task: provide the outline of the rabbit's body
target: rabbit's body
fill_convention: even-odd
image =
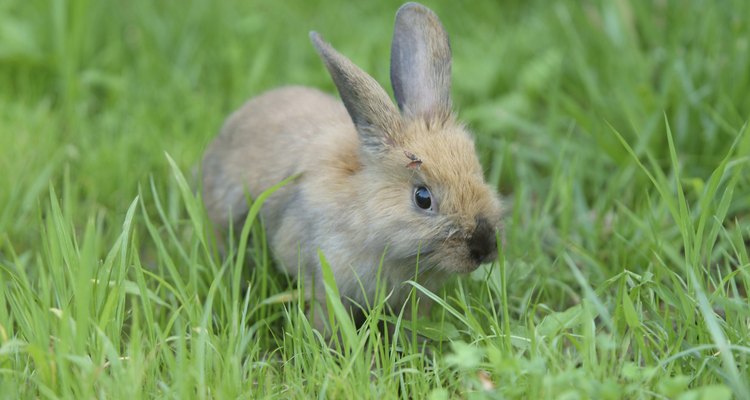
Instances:
[[[317,300],[325,305],[319,250],[330,265],[343,300],[355,311],[355,303],[363,307],[373,300],[378,281],[389,295],[389,304],[398,310],[412,287],[402,283],[415,278],[430,290],[436,290],[449,274],[468,272],[496,256],[496,236],[500,223],[500,204],[497,196],[485,183],[470,134],[453,117],[450,102],[450,50],[445,32],[433,12],[413,2],[398,10],[394,35],[391,74],[398,110],[379,84],[313,33],[311,38],[338,87],[343,102],[314,89],[295,86],[273,90],[251,100],[229,118],[205,156],[203,164],[203,193],[210,216],[220,230],[243,221],[247,210],[245,192],[254,197],[285,178],[298,175],[296,180],[271,195],[264,204],[262,214],[272,249],[282,269],[295,277],[300,271],[308,293],[315,292]],[[325,326],[316,320],[319,329]]]
[[[333,169],[339,167],[345,169],[356,164],[356,159],[342,157],[338,159],[339,154],[356,154],[358,145],[353,125],[341,102],[330,95],[317,90],[303,87],[286,87],[270,91],[249,101],[227,119],[220,134],[212,144],[204,159],[204,190],[209,215],[219,228],[228,228],[230,223],[236,223],[247,210],[245,189],[254,197],[287,177],[309,171],[319,170],[327,166],[320,161],[333,158],[338,161],[329,166]],[[279,230],[283,210],[299,191],[286,187],[266,201],[262,212],[271,237]],[[311,179],[309,172],[297,182]],[[280,103],[284,105],[283,111],[278,109]],[[295,212],[295,206],[286,211]],[[251,169],[247,165],[258,166]]]

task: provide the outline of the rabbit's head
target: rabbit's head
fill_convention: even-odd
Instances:
[[[433,270],[437,272],[470,272],[480,264],[494,259],[498,253],[496,239],[500,226],[501,211],[498,196],[484,181],[482,169],[476,155],[473,140],[464,126],[455,119],[450,98],[451,53],[448,37],[437,16],[424,6],[408,2],[397,11],[392,47],[391,78],[398,109],[376,81],[335,50],[316,33],[311,32],[311,38],[331,75],[359,135],[361,171],[363,178],[360,203],[352,206],[365,208],[368,217],[364,220],[368,243],[362,245],[376,247],[381,243],[390,262],[414,263],[419,258],[419,271]]]

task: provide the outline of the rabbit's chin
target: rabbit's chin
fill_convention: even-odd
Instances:
[[[449,250],[443,251],[437,251],[425,256],[420,264],[424,266],[419,268],[425,272],[438,271],[444,275],[455,275],[453,274],[463,275],[468,274],[476,270],[482,265],[494,262],[496,255],[481,260],[477,260],[471,257],[469,251],[465,249],[461,249],[462,251]]]
[[[460,274],[463,275],[468,274],[478,269],[483,263],[467,260],[462,261],[464,262],[455,263],[451,263],[447,265],[444,265],[441,269],[450,273]]]

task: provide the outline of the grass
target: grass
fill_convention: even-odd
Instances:
[[[743,1],[535,1],[429,3],[450,31],[454,53],[454,102],[474,132],[488,180],[507,198],[506,244],[497,262],[445,286],[428,321],[396,321],[432,338],[426,351],[402,329],[393,339],[378,334],[376,320],[387,317],[378,305],[360,330],[334,312],[341,339],[329,348],[307,322],[294,285],[275,271],[258,219],[250,219],[228,258],[220,259],[199,199],[192,193],[192,171],[225,116],[252,95],[286,83],[334,89],[306,34],[314,28],[382,83],[387,83],[390,35],[397,2],[274,2],[11,0],[0,4],[0,389],[0,398],[563,398],[750,399],[750,137],[746,126],[750,112],[750,3]]]

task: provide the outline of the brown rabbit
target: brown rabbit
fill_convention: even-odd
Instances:
[[[301,270],[308,294],[314,291],[317,302],[326,305],[318,251],[321,250],[330,265],[344,303],[354,310],[374,298],[378,269],[382,268],[380,281],[390,293],[389,304],[396,309],[402,306],[411,288],[403,282],[415,278],[428,289],[435,290],[452,274],[469,272],[497,257],[496,235],[500,227],[501,208],[498,196],[484,181],[471,136],[452,113],[450,96],[451,54],[448,36],[435,13],[418,3],[407,3],[397,11],[392,45],[391,78],[398,109],[376,81],[311,31],[310,37],[332,77],[343,101],[310,87],[286,87],[270,91],[251,100],[230,116],[206,153],[203,163],[203,194],[211,219],[220,230],[242,221],[247,211],[245,192],[255,197],[284,178],[299,174],[298,178],[269,197],[261,210],[267,234],[280,268],[295,277]],[[314,325],[322,330],[327,326],[317,317]]]

